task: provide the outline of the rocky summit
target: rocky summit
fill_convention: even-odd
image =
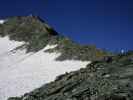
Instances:
[[[50,42],[51,38],[55,37],[59,34],[57,32],[44,21],[39,17],[37,16],[14,16],[16,17],[12,16],[14,17],[7,17],[7,18],[3,24],[0,24],[0,36],[5,37],[3,36],[7,36],[11,39],[9,40],[22,41],[23,41],[27,43],[28,44],[25,44],[27,48],[27,52],[33,51],[37,51],[45,47],[49,40]]]

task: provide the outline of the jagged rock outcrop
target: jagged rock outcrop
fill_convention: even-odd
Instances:
[[[124,54],[120,54],[115,56],[110,57],[106,57],[106,58],[100,61],[97,61],[93,62],[86,67],[74,72],[67,73],[63,75],[58,76],[55,81],[54,81],[43,86],[29,93],[26,93],[24,96],[7,99],[10,100],[133,100],[133,51],[131,51]]]
[[[57,32],[44,21],[39,17],[37,16],[18,16],[14,17],[10,17],[6,19],[5,23],[1,24],[0,25],[0,36],[5,37],[3,36],[7,36],[11,39],[9,40],[22,41],[26,42],[27,52],[33,51],[35,51],[33,52],[38,51],[46,46],[51,39],[56,37],[58,34]]]

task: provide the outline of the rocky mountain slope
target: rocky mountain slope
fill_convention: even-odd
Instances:
[[[57,77],[55,81],[49,83],[44,85],[37,89],[20,97],[16,97],[8,99],[9,100],[133,100],[133,51],[130,51],[124,54],[119,54],[115,56],[109,57],[104,57],[106,58],[100,61],[95,61],[90,64],[85,68],[81,68],[80,70],[64,74]]]
[[[103,57],[112,55],[111,53],[101,49],[99,49],[92,45],[82,45],[78,44],[70,39],[58,33],[44,21],[39,17],[37,16],[18,16],[14,17],[8,17],[4,20],[0,20],[0,100],[7,100],[8,97],[14,97],[22,95],[42,86],[42,85],[55,80],[56,76],[66,73],[64,72],[69,72],[73,71],[86,67],[86,65],[91,63],[93,61],[97,60],[101,60]]]

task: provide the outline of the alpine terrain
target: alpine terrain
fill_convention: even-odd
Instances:
[[[8,17],[0,20],[0,100],[133,100],[133,51],[129,51],[125,53],[115,54],[108,51],[97,48],[95,45],[81,45],[57,32],[43,20],[37,16],[16,16],[12,17]]]

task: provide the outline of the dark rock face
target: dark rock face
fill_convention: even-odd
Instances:
[[[57,60],[62,61],[67,59],[71,60],[75,59],[76,60],[89,61],[87,60],[92,61],[93,61],[101,59],[105,56],[109,56],[113,55],[113,54],[107,51],[100,49],[96,48],[96,46],[94,45],[81,45],[73,41],[68,38],[64,37],[60,38],[57,39],[59,40],[54,43],[59,45],[57,47],[53,49],[47,50],[47,52],[58,52],[62,54],[55,60]]]
[[[7,21],[3,24],[0,25],[0,33],[2,33],[4,35],[11,35],[15,34],[20,35],[30,35],[42,33],[54,35],[58,35],[59,34],[44,21],[39,17],[37,16],[17,16],[15,17],[11,17],[7,18]]]
[[[8,100],[133,100],[133,61],[128,59],[130,59],[133,57],[133,53],[127,53],[123,55],[118,55],[111,58],[111,61],[106,59],[101,61],[97,61],[93,62],[86,67],[74,72],[67,73],[56,78],[57,79],[53,82],[46,84],[43,86],[35,90],[30,93],[28,93],[21,97],[15,98],[11,98]]]
[[[56,37],[57,35],[58,37],[58,33],[45,22],[39,17],[37,16],[19,16],[15,17],[11,17],[7,18],[7,21],[3,24],[0,25],[0,36],[5,37],[3,36],[7,36],[11,39],[9,40],[22,41],[26,42],[27,52],[33,51],[34,52],[38,51],[46,46],[51,39]]]

